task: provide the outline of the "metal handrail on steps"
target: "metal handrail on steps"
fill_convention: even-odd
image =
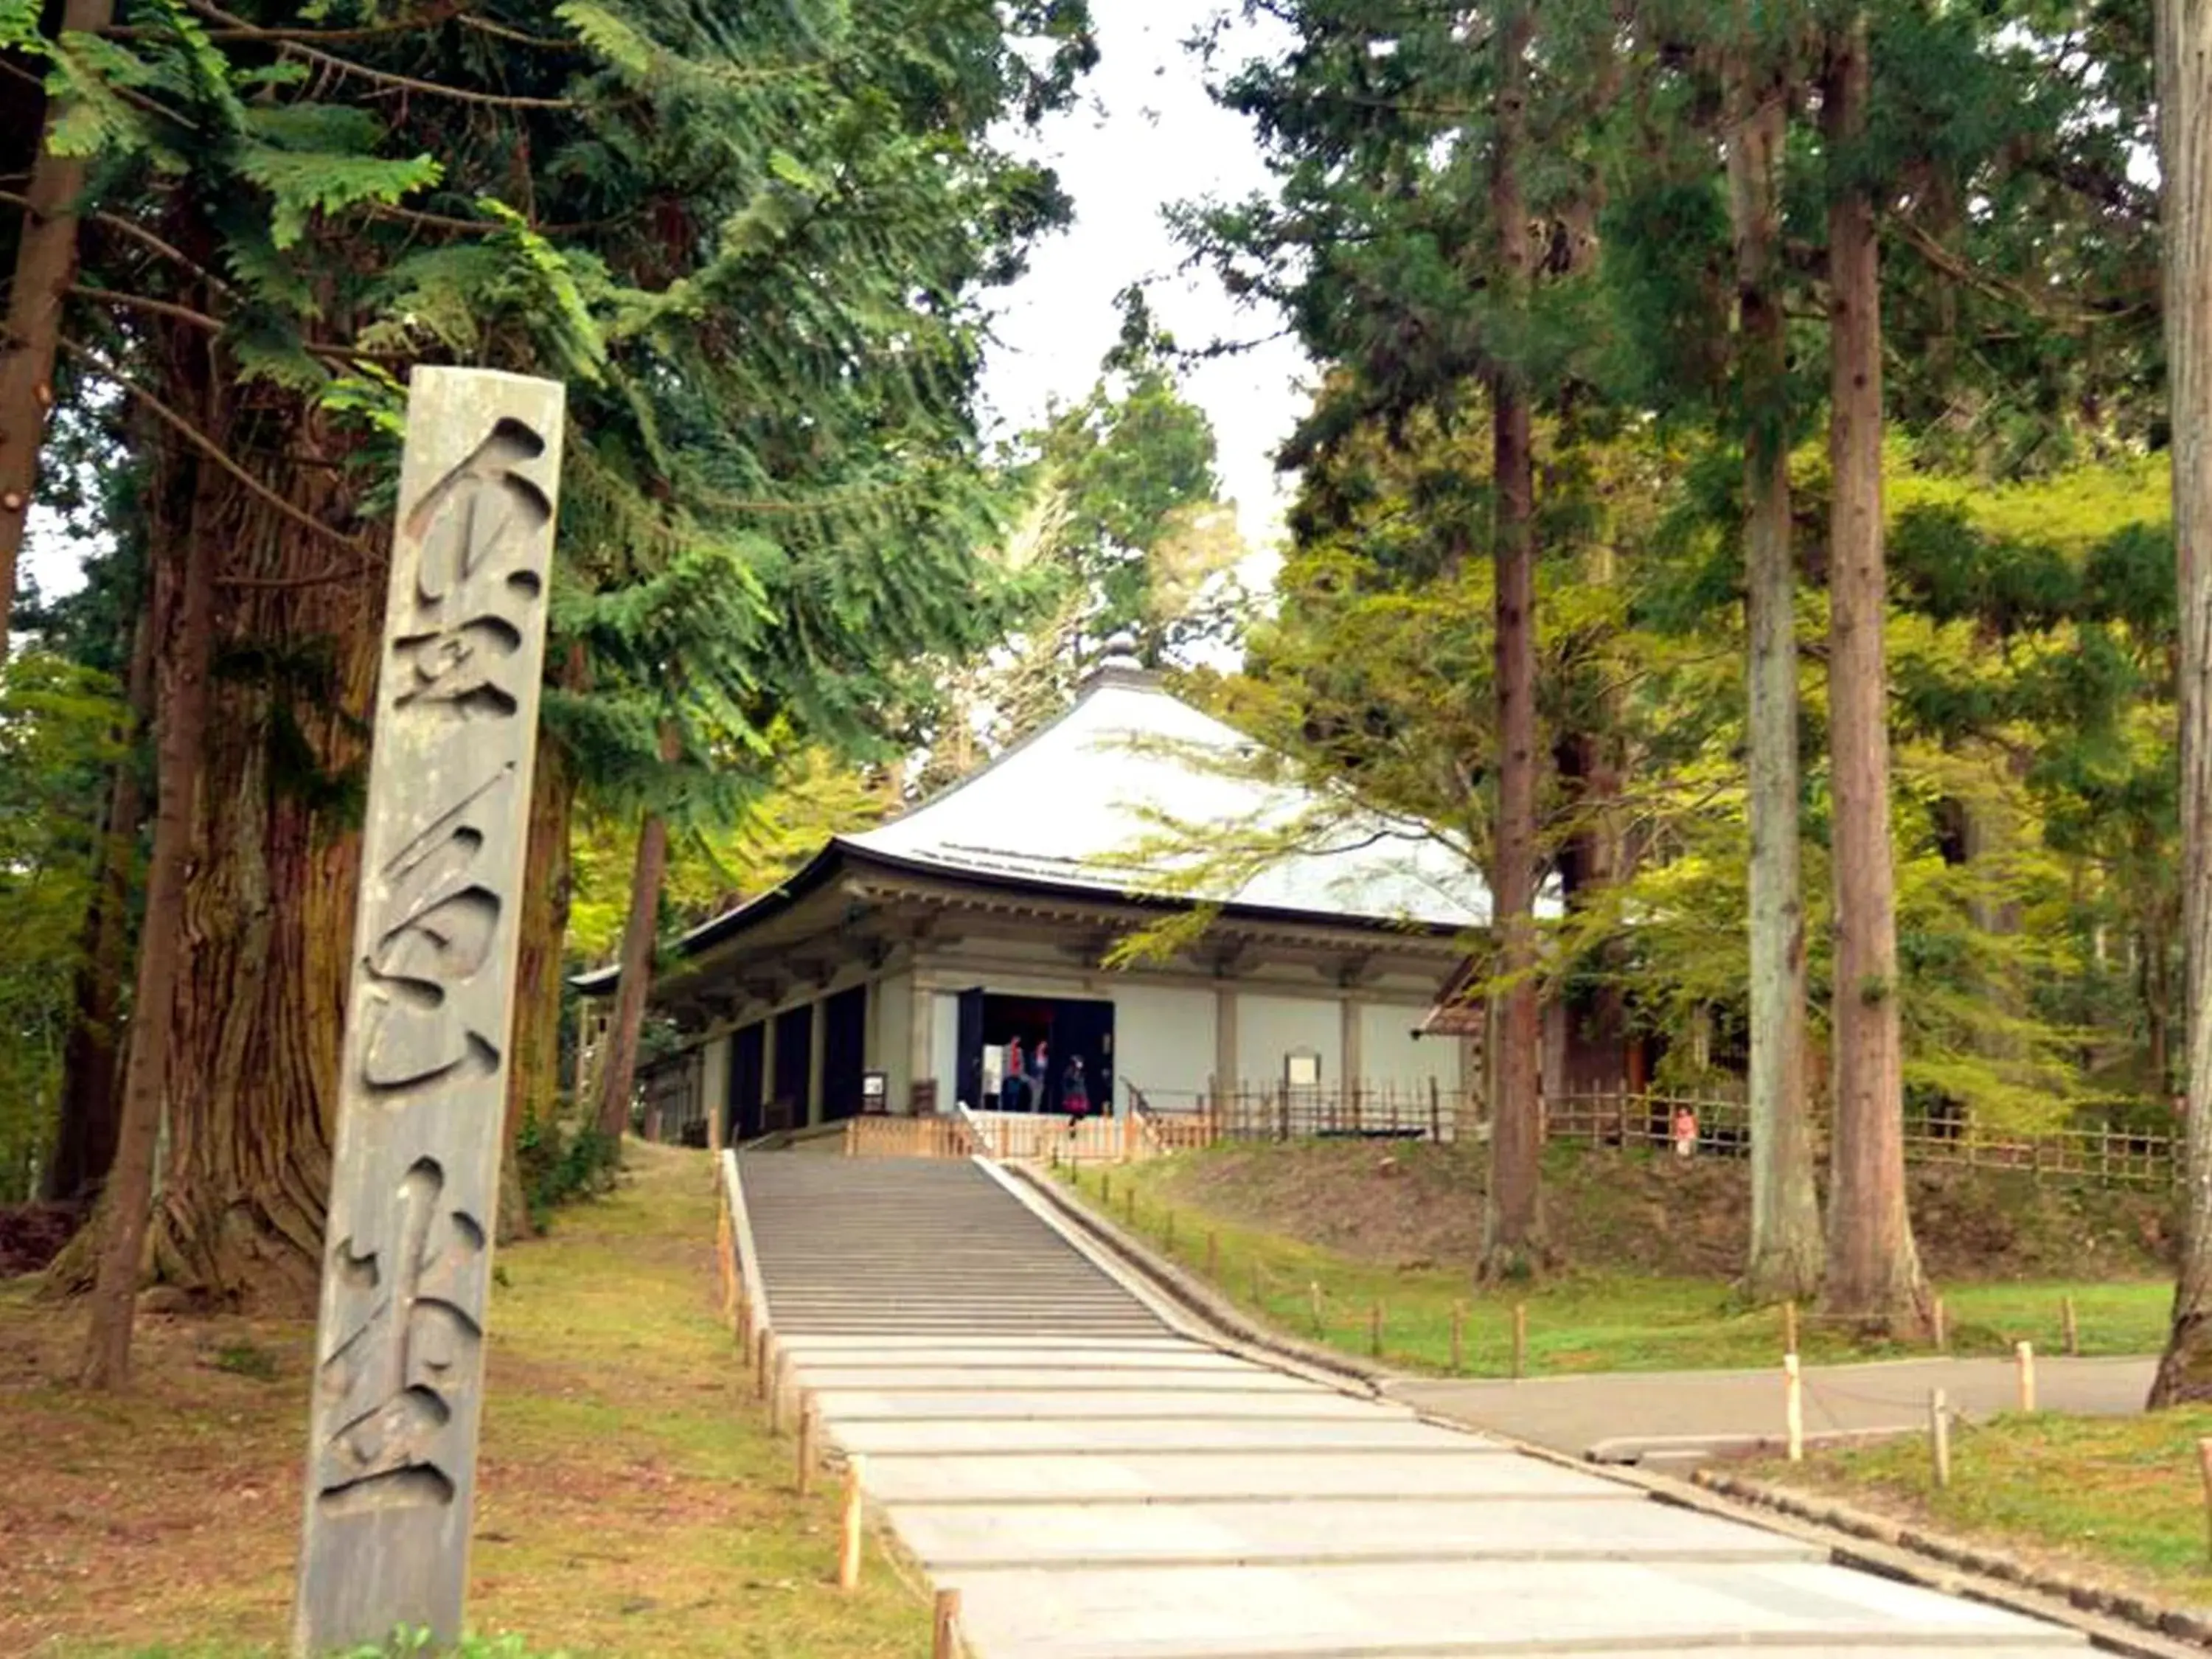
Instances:
[[[981,1150],[979,1155],[998,1161],[1002,1156],[988,1124],[963,1101],[956,1100],[955,1106],[956,1116],[965,1126]]]

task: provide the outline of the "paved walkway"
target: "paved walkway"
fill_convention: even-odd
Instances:
[[[772,1321],[832,1440],[864,1459],[864,1486],[939,1584],[962,1592],[966,1639],[981,1659],[1284,1659],[1295,1656],[1679,1654],[1749,1645],[1781,1658],[1877,1652],[1901,1659],[1964,1650],[2008,1658],[2085,1645],[2075,1633],[1836,1566],[1807,1545],[1759,1528],[1650,1502],[1634,1488],[1516,1453],[1500,1441],[1421,1421],[1407,1404],[1357,1398],[1184,1335],[1164,1310],[1066,1239],[1022,1196],[980,1165],[765,1156],[740,1161]]]
[[[1784,1431],[1784,1384],[1778,1366],[1772,1370],[1619,1373],[1501,1382],[1407,1379],[1389,1385],[1389,1395],[1435,1413],[1577,1455],[1614,1462],[1692,1460],[1740,1445],[1748,1437],[1781,1437]],[[1996,1358],[1929,1359],[1806,1368],[1803,1416],[1808,1439],[1835,1432],[1924,1429],[1930,1392],[1940,1386],[1953,1410],[1981,1419],[2017,1407],[2017,1378],[2013,1361]],[[2036,1362],[2037,1398],[2043,1409],[2081,1414],[2131,1415],[2142,1410],[2156,1362],[2150,1358],[2039,1358]]]

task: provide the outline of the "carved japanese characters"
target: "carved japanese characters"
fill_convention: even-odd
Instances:
[[[462,1621],[515,957],[563,410],[559,386],[487,371],[424,368],[413,377],[380,670],[324,1275],[295,1647],[307,1656],[380,1641],[399,1627],[456,1638]]]

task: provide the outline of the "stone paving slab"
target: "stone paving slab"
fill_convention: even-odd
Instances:
[[[1133,1363],[1155,1356],[1163,1361],[1206,1359],[1232,1365],[1246,1363],[1186,1339],[1161,1332],[1125,1336],[1088,1337],[1064,1335],[985,1334],[957,1330],[916,1334],[856,1333],[777,1333],[780,1345],[798,1352],[866,1356],[876,1358],[913,1354],[988,1359],[1001,1356],[1055,1356],[1049,1363],[1071,1363],[1061,1356],[1110,1357]]]
[[[1644,1438],[1681,1443],[1696,1436],[1723,1443],[1735,1437],[1784,1432],[1784,1389],[1778,1366],[1771,1370],[1622,1373],[1504,1381],[1406,1378],[1389,1385],[1390,1395],[1427,1410],[1579,1456],[1607,1442],[1625,1456]],[[1942,1387],[1954,1411],[1979,1417],[2014,1408],[2018,1381],[2012,1360],[1991,1358],[1925,1359],[1805,1368],[1805,1419],[1807,1431],[1924,1430],[1929,1390]],[[2063,1358],[2037,1355],[2038,1401],[2043,1409],[2076,1414],[2134,1415],[2141,1411],[2155,1365],[2154,1359]]]
[[[948,1570],[938,1578],[962,1593],[963,1628],[981,1652],[1030,1659],[1125,1659],[1385,1654],[1442,1650],[1474,1655],[1551,1652],[1663,1653],[1799,1643],[1887,1653],[1915,1642],[1945,1649],[2022,1654],[2083,1646],[2078,1634],[1993,1609],[1824,1565],[1551,1564],[1349,1564],[1334,1566]]]
[[[994,1509],[983,1505],[903,1504],[894,1510],[897,1531],[931,1570],[1066,1563],[1080,1566],[1291,1561],[1334,1565],[1356,1561],[1719,1560],[1823,1560],[1826,1553],[1784,1535],[1705,1515],[1672,1512],[1650,1502],[1623,1504],[1610,1498],[1564,1501],[1427,1498],[1310,1499],[1296,1504],[1208,1501],[1164,1506],[1093,1502]]]
[[[956,1391],[995,1395],[1008,1393],[1066,1393],[1084,1397],[1170,1389],[1183,1395],[1211,1395],[1220,1393],[1310,1394],[1313,1386],[1297,1378],[1230,1362],[1220,1365],[1126,1365],[1094,1359],[1054,1367],[1038,1366],[1025,1358],[1019,1364],[949,1365],[896,1362],[876,1367],[808,1362],[796,1365],[796,1375],[806,1388],[824,1391]]]
[[[847,1450],[869,1454],[990,1454],[1048,1451],[1076,1455],[1133,1450],[1172,1451],[1191,1454],[1241,1454],[1257,1451],[1323,1452],[1350,1455],[1378,1450],[1425,1450],[1437,1456],[1502,1455],[1500,1448],[1464,1439],[1451,1431],[1407,1419],[1334,1417],[1319,1422],[1285,1419],[1233,1421],[1003,1421],[968,1419],[939,1422],[842,1422],[830,1411],[823,1419],[832,1437]]]
[[[1176,1388],[1105,1392],[1073,1389],[978,1391],[970,1389],[925,1393],[816,1389],[817,1402],[825,1417],[848,1423],[968,1419],[1000,1425],[1029,1422],[1060,1422],[1087,1426],[1158,1420],[1201,1420],[1285,1419],[1304,1421],[1344,1419],[1360,1423],[1413,1420],[1409,1407],[1383,1405],[1310,1388],[1195,1392]],[[811,1378],[801,1371],[799,1380],[811,1387]]]
[[[1011,1506],[1047,1502],[1112,1499],[1170,1504],[1210,1499],[1295,1501],[1363,1497],[1392,1498],[1413,1492],[1437,1498],[1488,1498],[1645,1504],[1643,1495],[1632,1488],[1542,1462],[1504,1453],[1496,1456],[1437,1456],[1421,1452],[1376,1451],[1353,1457],[1281,1450],[1246,1457],[1196,1456],[1179,1452],[888,1458],[869,1464],[866,1480],[871,1494],[885,1503],[997,1503]]]
[[[1839,1567],[1784,1534],[1648,1501],[1633,1487],[1516,1452],[1509,1443],[1231,1356],[1172,1329],[1109,1268],[1078,1252],[985,1170],[965,1165],[754,1159],[740,1166],[769,1190],[750,1211],[778,1337],[831,1443],[866,1456],[861,1477],[872,1505],[965,1602],[962,1632],[975,1659],[1334,1659],[1529,1654],[1685,1656],[1750,1648],[1771,1656],[1982,1654],[2008,1659],[2086,1645],[2080,1634]],[[915,1270],[954,1249],[981,1253],[957,1276]],[[1648,1378],[1616,1382],[1632,1402]]]

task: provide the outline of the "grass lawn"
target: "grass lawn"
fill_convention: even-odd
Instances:
[[[490,1320],[489,1376],[471,1565],[471,1620],[480,1632],[519,1632],[534,1652],[804,1659],[921,1655],[930,1646],[924,1593],[871,1548],[859,1594],[835,1589],[836,1496],[793,1498],[790,1443],[769,1438],[719,1320],[714,1263],[714,1201],[707,1154],[647,1146],[629,1148],[630,1174],[612,1199],[560,1212],[551,1237],[501,1251]],[[0,1654],[235,1659],[284,1650],[299,1517],[312,1330],[303,1322],[142,1319],[137,1386],[119,1400],[88,1396],[46,1380],[66,1375],[82,1334],[82,1316],[32,1304],[21,1291],[0,1287],[0,1414],[8,1438],[0,1517]]]
[[[2045,1566],[2130,1589],[2166,1603],[2212,1604],[2212,1561],[2209,1561],[2205,1501],[2196,1442],[2212,1432],[2212,1409],[2180,1409],[2130,1419],[2014,1415],[1953,1431],[1953,1484],[1935,1491],[1925,1439],[1914,1437],[1850,1451],[1815,1454],[1802,1465],[1762,1464],[1755,1472],[1784,1485],[1826,1492],[1893,1517],[1924,1522],[1936,1530],[2004,1548]]]
[[[1525,1302],[1528,1373],[1771,1366],[1782,1350],[1782,1310],[1743,1309],[1718,1279],[1570,1272],[1526,1287],[1474,1294],[1465,1268],[1437,1262],[1373,1261],[1212,1214],[1190,1202],[1188,1158],[1170,1158],[1106,1170],[1060,1171],[1096,1207],[1103,1200],[1113,1219],[1136,1231],[1203,1277],[1211,1255],[1216,1288],[1277,1327],[1354,1354],[1370,1355],[1372,1310],[1382,1306],[1382,1359],[1399,1368],[1449,1372],[1452,1306],[1465,1304],[1463,1375],[1510,1376],[1513,1304]],[[2072,1297],[2083,1354],[2120,1355],[2156,1352],[2165,1336],[2171,1281],[2010,1282],[1943,1285],[1952,1352],[2005,1354],[2021,1339],[2048,1352],[2060,1352],[2062,1297]],[[1897,1356],[1908,1349],[1860,1344],[1820,1325],[1807,1310],[1801,1318],[1800,1348],[1808,1363]],[[1314,1319],[1314,1287],[1320,1289],[1321,1321]]]

